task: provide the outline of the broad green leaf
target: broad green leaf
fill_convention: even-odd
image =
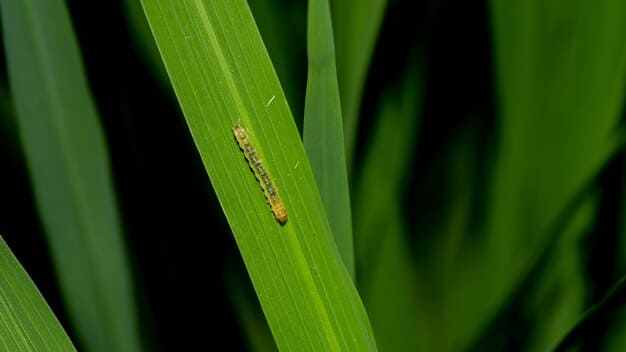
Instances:
[[[60,0],[1,0],[3,34],[7,57],[10,86],[18,122],[18,127],[34,191],[38,211],[44,226],[66,308],[80,344],[90,351],[139,351],[139,334],[131,279],[112,182],[108,155],[103,134],[85,76],[77,44],[64,2]]]
[[[198,0],[189,1],[143,0],[144,9],[180,104],[199,152],[232,231],[279,349],[286,351],[304,351],[339,350],[352,351],[375,350],[375,344],[365,311],[333,241],[331,232],[306,154],[269,57],[264,47],[245,0],[236,0],[227,2]],[[288,214],[288,221],[283,225],[279,224],[271,213],[260,186],[233,136],[232,128],[237,123],[244,127],[259,157],[278,190]]]
[[[0,351],[76,351],[65,331],[26,272],[14,256],[0,235]]]
[[[374,50],[387,4],[387,0],[368,0],[356,2],[349,0],[333,0],[332,4],[337,53],[337,64],[343,115],[343,121],[346,153],[348,162],[351,163],[357,133],[361,99],[372,54]]]
[[[308,27],[308,77],[305,106],[304,125],[304,143],[322,199],[335,241],[349,273],[354,277],[354,255],[348,179],[344,148],[344,144],[341,109],[337,79],[332,25],[328,0],[309,0]]]

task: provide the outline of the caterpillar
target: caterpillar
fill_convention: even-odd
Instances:
[[[240,148],[243,152],[251,170],[253,171],[264,193],[266,199],[276,220],[282,225],[286,223],[288,217],[286,210],[275,185],[263,164],[261,160],[258,156],[248,135],[244,128],[237,122],[232,129],[235,138]]]

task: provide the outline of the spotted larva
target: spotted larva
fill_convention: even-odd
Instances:
[[[234,135],[240,148],[243,152],[250,167],[254,173],[262,188],[266,198],[277,221],[281,224],[286,223],[288,217],[285,207],[271,178],[257,154],[250,139],[245,130],[238,122],[232,129]]]

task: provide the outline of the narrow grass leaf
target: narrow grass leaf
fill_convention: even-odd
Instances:
[[[131,279],[109,167],[109,159],[103,134],[87,83],[77,44],[65,5],[62,0],[1,0],[0,4],[11,91],[18,120],[19,131],[34,190],[38,211],[43,223],[66,307],[73,327],[83,346],[91,351],[139,351],[138,327]]]
[[[356,3],[349,0],[332,0],[337,54],[337,64],[342,106],[346,154],[348,162],[351,163],[358,126],[361,98],[365,85],[367,73],[378,36],[388,0],[367,0]]]
[[[0,351],[76,351],[65,331],[26,272],[14,256],[0,235]]]
[[[183,2],[164,0],[143,0],[142,4],[189,127],[212,184],[228,221],[279,349],[286,351],[363,351],[376,349],[373,337],[365,311],[335,245],[310,166],[283,93],[246,1],[236,0],[227,2],[196,0]],[[261,188],[234,137],[232,129],[235,124],[241,124],[255,148],[254,154],[259,158],[276,187],[288,214],[287,222],[282,226],[272,215]]]
[[[354,278],[354,256],[349,189],[345,156],[341,109],[337,79],[332,24],[328,0],[309,0],[308,27],[308,78],[305,105],[304,126],[304,145],[313,170],[335,241],[348,271]]]

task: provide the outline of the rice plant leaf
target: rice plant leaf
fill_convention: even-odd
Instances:
[[[72,343],[59,322],[24,269],[15,257],[0,235],[0,351],[76,351]]]
[[[337,53],[337,64],[342,106],[344,131],[347,160],[351,162],[357,133],[361,99],[365,84],[368,70],[388,1],[384,0],[367,0],[356,2],[349,0],[333,0],[333,14]]]
[[[356,351],[375,350],[375,344],[365,311],[335,245],[306,154],[276,75],[245,0],[236,0],[227,2],[197,0],[189,1],[143,0],[142,4],[189,127],[214,189],[230,226],[279,349],[286,351]],[[276,187],[288,214],[287,222],[282,226],[272,215],[260,186],[233,136],[232,127],[238,123],[243,126],[266,170]]]
[[[1,0],[0,5],[11,92],[17,116],[19,132],[34,191],[38,211],[44,226],[66,308],[80,344],[91,351],[139,351],[138,326],[131,279],[112,182],[108,155],[103,134],[85,76],[77,44],[68,13],[62,0]]]
[[[322,199],[335,241],[348,271],[354,278],[354,256],[349,189],[345,156],[341,109],[337,79],[332,24],[328,0],[309,0],[308,27],[308,75],[304,119],[304,143]]]

